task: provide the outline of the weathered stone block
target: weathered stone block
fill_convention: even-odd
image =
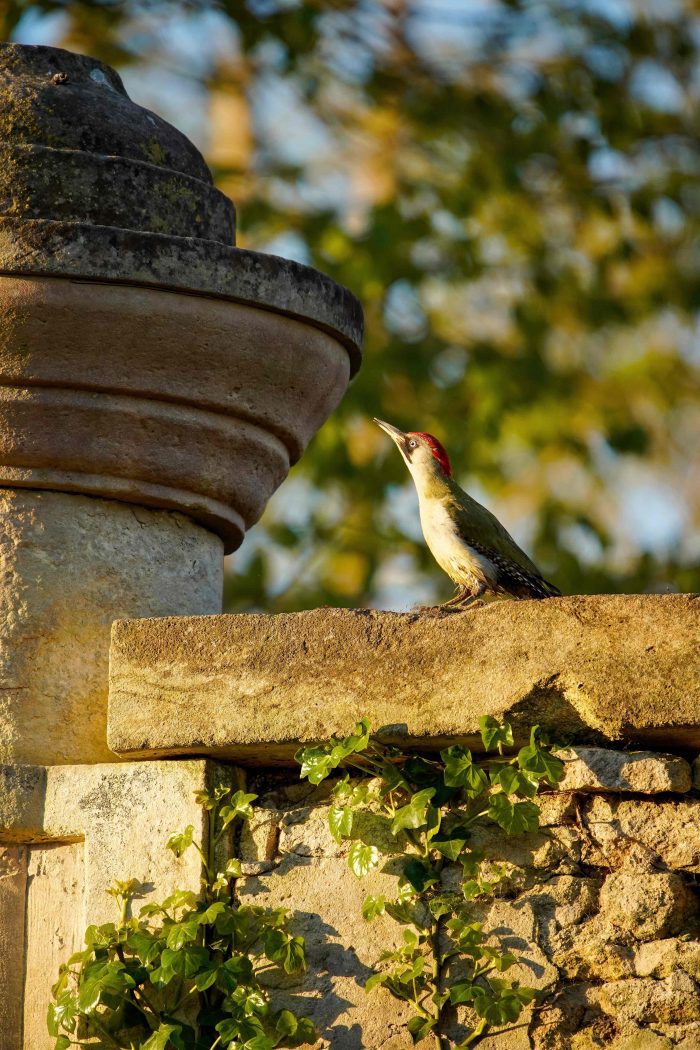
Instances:
[[[700,980],[700,942],[696,940],[683,940],[675,938],[667,938],[660,940],[650,941],[639,946],[635,953],[634,960],[635,975],[642,977],[666,977],[680,968],[696,980]]]
[[[558,755],[564,762],[564,776],[557,786],[559,791],[610,792],[631,792],[649,794],[668,792],[688,792],[692,785],[690,764],[678,756],[656,754],[649,752],[614,751],[606,748],[575,747],[565,750]]]
[[[289,761],[298,743],[349,731],[359,715],[369,715],[375,728],[387,726],[387,737],[435,747],[460,739],[479,747],[478,717],[486,713],[511,719],[517,727],[539,722],[590,740],[624,738],[700,745],[700,651],[697,645],[698,605],[690,595],[618,595],[494,603],[480,609],[440,616],[359,610],[324,609],[276,616],[249,615],[122,622],[114,625],[111,657],[109,743],[116,752],[133,755],[204,753],[269,764]]]
[[[623,1036],[615,1041],[613,1045],[613,1050],[671,1050],[675,1044],[668,1038],[650,1031],[640,1031],[630,1035]]]
[[[639,941],[661,938],[686,931],[697,911],[695,899],[680,876],[672,873],[652,873],[622,871],[608,875],[599,894],[602,916],[612,929],[626,930]]]
[[[585,823],[591,834],[583,839],[583,857],[587,863],[611,869],[620,868],[632,850],[641,848],[647,850],[650,858],[673,870],[700,872],[700,799],[652,801],[598,796],[591,800],[585,816]]]
[[[604,984],[600,990],[600,1005],[604,1011],[614,1016],[621,1026],[628,1025],[633,1026],[656,1022],[679,1023],[700,1020],[700,990],[693,978],[679,970],[666,978],[659,980],[648,978],[632,978]]]

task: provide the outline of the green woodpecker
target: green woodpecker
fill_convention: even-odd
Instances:
[[[430,434],[422,432],[402,432],[390,424],[375,418],[375,422],[390,436],[397,446],[414,480],[419,500],[420,518],[424,538],[436,561],[457,586],[458,591],[447,606],[469,603],[486,593],[511,595],[517,598],[542,599],[562,594],[558,588],[544,579],[535,565],[519,547],[493,514],[469,496],[454,480],[448,455],[439,441]]]

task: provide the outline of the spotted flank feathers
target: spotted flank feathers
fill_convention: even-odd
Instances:
[[[554,585],[540,576],[527,571],[515,562],[504,555],[477,542],[470,538],[468,541],[469,545],[493,564],[497,571],[495,590],[510,594],[517,598],[543,599],[561,595],[561,591]]]

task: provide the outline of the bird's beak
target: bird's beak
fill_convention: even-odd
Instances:
[[[388,434],[397,445],[404,439],[405,434],[397,428],[390,424],[375,417],[373,420],[378,426]]]

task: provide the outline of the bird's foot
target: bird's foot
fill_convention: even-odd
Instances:
[[[450,606],[443,604],[435,604],[437,605],[414,606],[411,611],[424,616],[431,616],[437,618],[461,611],[457,606]]]
[[[467,597],[459,603],[445,603],[441,608],[448,613],[461,612],[484,607],[487,603],[481,599],[474,597]]]

